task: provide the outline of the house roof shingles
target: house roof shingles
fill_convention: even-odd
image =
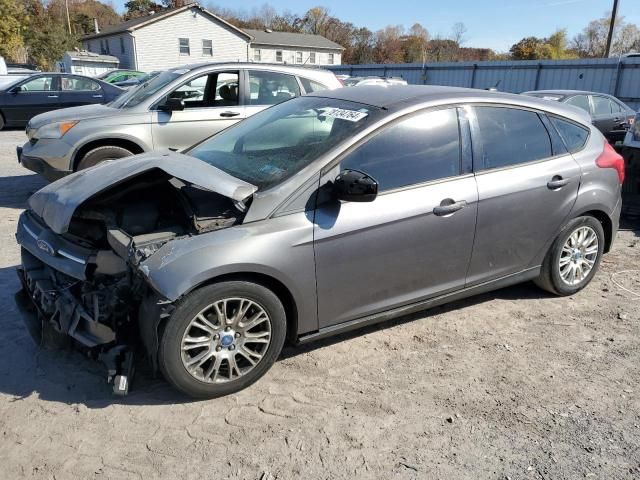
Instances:
[[[280,32],[274,31],[270,32],[262,30],[245,29],[243,30],[253,37],[252,43],[263,45],[288,46],[295,47],[318,48],[341,50],[345,49],[342,46],[320,35],[306,34],[302,33]]]

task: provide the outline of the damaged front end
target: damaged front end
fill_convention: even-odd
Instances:
[[[23,288],[16,296],[29,330],[38,344],[70,341],[94,358],[102,360],[108,367],[108,380],[114,383],[114,393],[127,394],[133,372],[133,353],[141,343],[149,357],[155,362],[157,343],[157,327],[162,318],[170,314],[173,306],[150,288],[140,265],[167,243],[187,237],[230,227],[242,222],[248,201],[241,201],[201,187],[187,179],[178,178],[166,169],[150,166],[106,187],[100,181],[93,191],[84,184],[81,195],[66,201],[59,199],[69,195],[55,192],[55,183],[46,187],[47,203],[38,199],[39,192],[29,201],[32,208],[21,215],[16,236],[22,248],[22,265],[17,269]],[[62,212],[67,219],[62,223],[57,212]],[[68,207],[69,203],[75,204],[71,212]]]

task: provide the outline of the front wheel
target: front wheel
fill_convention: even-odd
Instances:
[[[593,217],[585,216],[573,219],[561,234],[556,238],[543,263],[540,276],[535,281],[538,286],[552,293],[565,296],[573,294],[579,291],[589,284],[598,269],[604,249],[605,238],[603,228],[600,222]]]
[[[93,149],[86,153],[84,157],[80,161],[76,170],[83,170],[108,160],[113,160],[126,157],[133,155],[132,152],[122,147],[114,146],[101,146]]]
[[[188,395],[197,398],[213,398],[233,393],[247,387],[264,375],[280,354],[286,335],[286,317],[282,303],[272,291],[258,284],[241,281],[229,281],[203,287],[187,295],[178,305],[161,334],[158,359],[161,372],[171,384]]]

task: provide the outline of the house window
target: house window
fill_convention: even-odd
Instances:
[[[283,51],[281,50],[277,50],[276,53],[276,62],[283,62]]]
[[[309,55],[309,63],[314,64],[316,63],[316,54],[315,52],[311,52]]]
[[[104,54],[109,54],[109,43],[107,39],[104,39],[100,41],[101,47],[101,53]]]
[[[120,49],[122,54],[126,53],[125,52],[125,45],[124,38],[122,37],[119,38],[120,42]]]
[[[329,53],[328,56],[328,64],[334,64],[334,55],[333,53]]]
[[[259,49],[254,49],[254,53],[253,58],[254,61],[259,62],[261,61],[261,50]]]
[[[303,63],[303,53],[301,52],[296,52],[296,58],[295,56],[296,62],[297,63]]]
[[[179,38],[179,51],[180,55],[190,55],[189,39],[187,38]]]
[[[212,40],[202,40],[202,55],[205,56],[213,56],[213,53]]]

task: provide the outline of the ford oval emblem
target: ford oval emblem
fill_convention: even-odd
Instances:
[[[56,255],[55,254],[55,251],[53,247],[47,242],[45,240],[39,239],[37,241],[37,247],[41,250],[52,256]]]

